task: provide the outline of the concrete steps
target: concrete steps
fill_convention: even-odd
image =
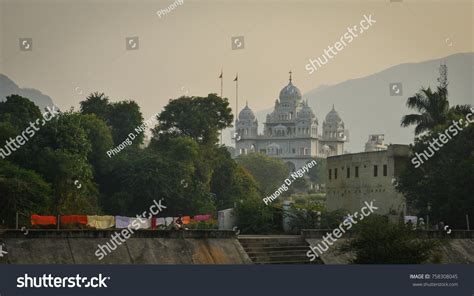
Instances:
[[[254,264],[321,264],[321,262],[314,261],[310,261],[306,254],[309,249],[309,245],[304,239],[299,236],[291,236],[287,235],[277,236],[242,236],[244,235],[238,237],[240,243]]]

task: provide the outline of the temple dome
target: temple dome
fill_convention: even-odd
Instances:
[[[310,108],[307,102],[306,101],[303,105],[302,109],[300,110],[298,114],[298,118],[305,118],[310,119],[315,118],[315,113],[314,115],[313,111],[311,107]]]
[[[325,120],[326,123],[337,123],[342,122],[342,120],[337,111],[335,109],[333,104],[333,107],[331,111],[326,115]]]
[[[282,102],[295,101],[300,101],[302,97],[301,92],[297,87],[292,84],[291,79],[287,86],[284,87],[280,92],[279,98],[281,103]]]
[[[240,112],[239,115],[239,120],[246,121],[254,121],[256,117],[255,116],[252,110],[249,108],[247,102],[246,105]]]

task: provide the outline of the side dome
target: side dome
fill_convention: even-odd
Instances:
[[[244,121],[254,121],[256,117],[255,116],[253,112],[248,106],[248,104],[246,104],[246,106],[240,111],[239,116],[239,120]]]
[[[326,123],[337,123],[342,122],[342,120],[337,111],[335,109],[333,104],[333,107],[331,111],[326,115],[325,120]]]
[[[310,108],[307,102],[305,103],[304,103],[302,108],[299,112],[298,114],[298,118],[311,119],[315,118],[315,115],[311,107]]]

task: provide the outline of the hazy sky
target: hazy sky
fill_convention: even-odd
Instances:
[[[78,108],[78,103],[91,91],[105,92],[112,101],[133,99],[141,106],[145,119],[160,111],[169,100],[183,94],[200,95],[220,92],[219,72],[224,68],[224,96],[229,97],[231,106],[235,107],[235,73],[239,73],[240,109],[246,100],[255,111],[272,107],[282,87],[288,83],[288,70],[293,70],[293,81],[304,93],[323,84],[332,84],[372,74],[401,63],[416,62],[442,57],[455,53],[474,51],[473,24],[474,1],[407,1],[392,3],[388,0],[366,1],[334,1],[330,0],[296,1],[240,1],[236,0],[214,1],[186,1],[160,18],[156,11],[168,8],[174,1],[52,0],[0,0],[0,43],[0,72],[8,76],[22,87],[35,88],[50,96],[61,109]],[[328,45],[333,45],[346,31],[348,26],[357,25],[364,15],[371,14],[376,23],[346,47],[334,59],[310,76],[305,69],[308,59],[320,56]],[[33,51],[19,51],[19,38],[33,38]],[[139,49],[127,51],[125,38],[139,36]],[[244,49],[231,50],[232,36],[244,36]]]

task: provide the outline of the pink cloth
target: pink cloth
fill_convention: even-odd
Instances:
[[[198,221],[206,221],[211,219],[211,215],[209,214],[205,215],[197,215],[193,217],[193,220]]]

